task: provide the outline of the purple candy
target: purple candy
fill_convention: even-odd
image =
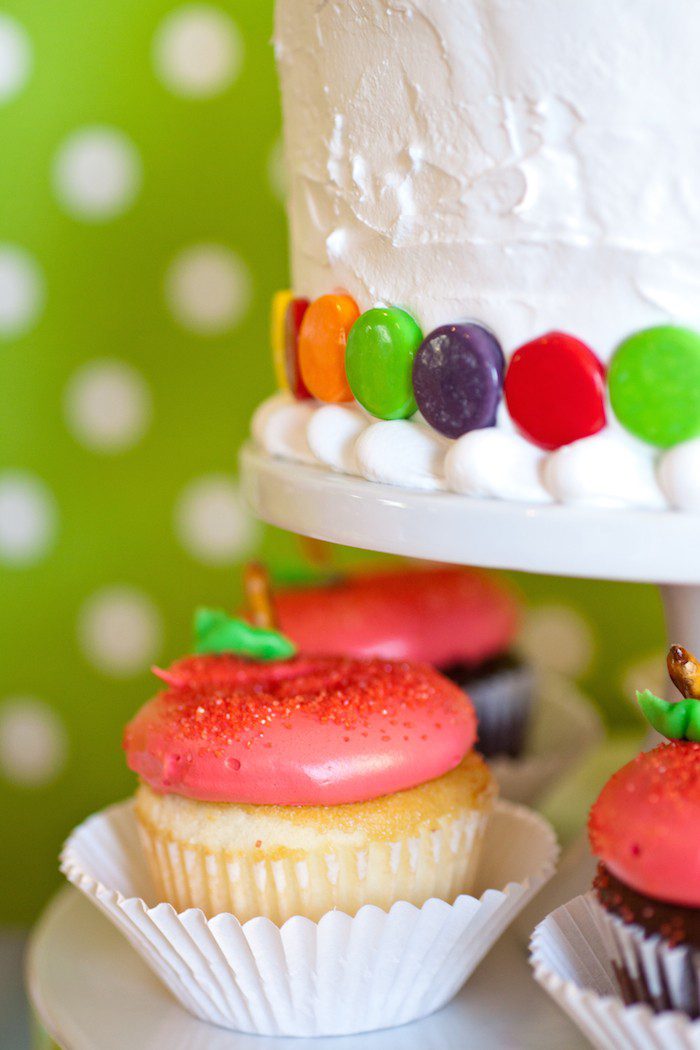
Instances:
[[[456,438],[472,430],[494,425],[501,394],[505,368],[505,360],[500,344],[491,332],[476,324],[464,323],[442,326],[434,330],[424,339],[415,356],[413,367],[413,383],[415,399],[424,418],[436,430],[447,437]]]

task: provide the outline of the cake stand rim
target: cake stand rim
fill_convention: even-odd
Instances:
[[[249,440],[240,451],[240,473],[242,489],[255,514],[267,523],[304,535],[352,547],[450,563],[559,576],[686,586],[700,586],[700,516],[679,511],[605,508],[554,504],[533,504],[469,497],[447,492],[413,490],[371,482],[359,477],[334,473],[328,468],[272,457]]]

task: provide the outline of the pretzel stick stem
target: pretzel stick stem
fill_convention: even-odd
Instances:
[[[268,571],[263,565],[257,562],[252,562],[245,566],[244,575],[244,585],[247,609],[249,621],[255,626],[272,630],[277,629],[277,618],[274,605]]]
[[[667,658],[668,672],[674,684],[683,697],[700,699],[700,665],[693,654],[681,646],[674,645],[670,648]]]

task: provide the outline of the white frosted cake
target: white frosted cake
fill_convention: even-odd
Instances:
[[[700,3],[687,0],[277,0],[275,48],[281,81],[289,194],[292,290],[277,297],[272,324],[280,392],[257,410],[253,435],[266,452],[387,483],[491,498],[700,510],[700,62]]]

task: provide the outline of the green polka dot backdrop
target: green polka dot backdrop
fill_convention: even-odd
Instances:
[[[280,578],[303,570],[297,541],[253,521],[237,489],[236,456],[254,406],[271,391],[273,380],[267,349],[268,305],[274,291],[287,283],[279,106],[271,46],[272,0],[214,0],[201,4],[167,0],[44,0],[0,0],[0,655],[0,827],[0,921],[29,922],[58,881],[56,857],[63,836],[87,813],[128,793],[132,784],[119,747],[122,725],[153,687],[148,667],[187,650],[194,604],[235,605],[240,595],[237,566],[253,552],[268,559]],[[629,690],[659,677],[662,636],[659,603],[651,590],[542,579],[519,580],[531,603],[521,641],[526,650],[564,673],[580,677],[617,723],[634,719]],[[358,556],[338,551],[342,562]]]

